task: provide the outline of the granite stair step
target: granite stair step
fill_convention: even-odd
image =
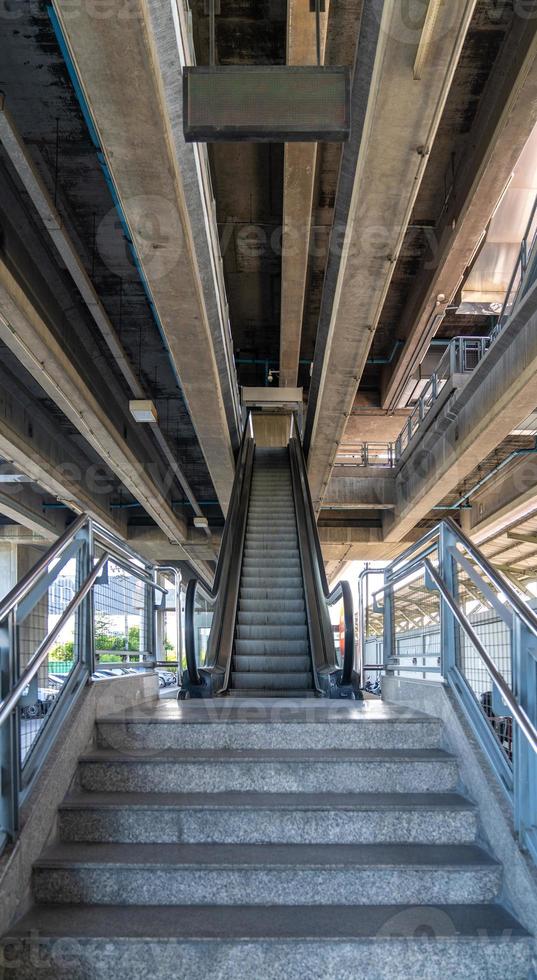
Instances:
[[[216,902],[222,906],[239,905],[247,894],[254,905],[380,905],[393,903],[427,905],[440,901],[446,904],[478,904],[493,900],[501,885],[501,866],[477,845],[340,845],[337,849],[314,845],[220,845],[142,844],[77,844],[61,843],[48,848],[33,867],[33,895],[37,903],[90,903],[96,905],[205,905]]]
[[[80,792],[65,800],[59,810],[59,827],[61,839],[66,842],[171,843],[315,843],[324,844],[391,843],[452,844],[475,843],[477,830],[477,815],[474,805],[456,793],[282,793],[231,792],[225,793],[188,793],[114,792],[88,793]]]
[[[441,749],[384,749],[266,750],[224,750],[220,751],[176,749],[149,754],[120,753],[110,749],[102,749],[88,753],[81,758],[78,771],[81,790],[89,792],[132,791],[181,792],[187,784],[205,792],[255,791],[260,792],[383,792],[388,785],[392,793],[452,792],[457,788],[458,772],[456,759]]]
[[[441,974],[453,980],[500,980],[527,980],[531,966],[534,942],[517,920],[499,905],[373,905],[357,910],[355,906],[294,906],[292,916],[286,906],[97,906],[81,905],[38,905],[25,914],[10,931],[4,956],[17,964],[17,980],[36,980],[36,956],[39,962],[39,980],[111,980],[129,980],[149,976],[159,980],[188,976],[189,980],[243,980],[306,977],[310,980],[356,980],[358,963],[360,976],[378,980],[418,977],[422,980],[437,980]]]

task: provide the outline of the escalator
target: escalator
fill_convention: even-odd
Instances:
[[[262,448],[255,451],[241,579],[229,693],[237,695],[313,696],[314,688],[301,566],[288,450],[284,448]]]
[[[360,677],[355,665],[354,617],[352,595],[348,583],[342,582],[330,593],[326,579],[300,438],[295,419],[287,447],[267,448],[256,445],[251,415],[244,431],[228,515],[213,586],[197,578],[188,584],[185,608],[185,639],[187,666],[179,694],[180,698],[233,697],[360,698]],[[336,646],[330,609],[341,606],[338,650]]]

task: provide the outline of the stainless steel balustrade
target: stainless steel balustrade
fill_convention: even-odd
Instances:
[[[370,443],[362,442],[354,444],[342,444],[339,448],[336,456],[335,467],[366,467],[393,468],[396,463],[395,448],[393,443]]]
[[[1,776],[0,847],[17,835],[20,808],[67,716],[96,667],[95,639],[96,635],[95,595],[101,605],[107,600],[109,610],[129,623],[125,601],[113,587],[119,581],[136,596],[138,607],[134,614],[138,649],[132,650],[125,635],[126,650],[114,648],[113,654],[137,657],[144,667],[152,667],[159,656],[157,641],[157,619],[164,613],[168,591],[162,583],[163,578],[174,582],[176,621],[176,645],[179,663],[182,659],[180,613],[180,573],[173,567],[155,565],[142,558],[117,537],[91,520],[87,515],[81,514],[0,603],[0,754]],[[56,664],[53,670],[66,669],[60,673],[51,673],[51,654],[54,650],[58,656],[65,652],[70,659]],[[155,603],[155,595],[162,597]]]
[[[439,636],[437,677],[449,685],[464,711],[513,809],[515,826],[521,843],[537,863],[537,615],[480,551],[450,519],[442,521],[382,571],[367,568],[360,578],[361,618],[361,646],[365,671],[390,672],[420,680],[418,676],[436,672],[433,664],[413,663],[412,651],[405,655],[404,640],[410,636]],[[384,585],[367,601],[363,601],[367,580],[372,574],[384,576]],[[369,662],[372,650],[382,654],[382,664]],[[409,609],[413,609],[414,629],[409,628]],[[431,613],[431,602],[438,608],[437,620]]]
[[[537,195],[532,210],[520,248],[498,321],[491,334],[491,341],[495,340],[499,335],[515,310],[523,296],[535,280],[537,273],[537,251],[535,247],[537,243]]]
[[[445,388],[456,375],[471,374],[490,347],[492,342],[491,337],[456,337],[450,342],[408,419],[395,443],[395,457],[396,463],[400,460],[411,441],[437,402]]]

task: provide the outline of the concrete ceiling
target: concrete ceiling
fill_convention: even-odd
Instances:
[[[304,387],[308,410],[306,433],[311,478],[325,556],[335,566],[349,557],[389,557],[402,545],[394,531],[385,541],[387,495],[369,499],[369,487],[337,487],[332,469],[340,444],[394,440],[406,417],[401,395],[429,346],[431,298],[444,295],[435,340],[489,333],[490,317],[456,315],[463,284],[492,211],[535,120],[534,22],[516,17],[513,4],[487,0],[455,0],[443,6],[428,46],[424,46],[421,22],[402,35],[400,0],[332,0],[323,19],[324,62],[355,68],[353,135],[347,147],[325,144],[286,155],[283,144],[215,144],[207,151],[237,377],[242,385],[278,384],[278,369]],[[201,214],[192,215],[194,158],[186,158],[177,106],[180,71],[174,36],[167,29],[172,6],[162,0],[133,0],[141,19],[128,24],[69,23],[65,7],[65,30],[101,143],[99,147],[43,0],[20,1],[9,18],[0,18],[0,92],[31,164],[47,192],[138,383],[156,405],[162,435],[213,532],[213,557],[227,504],[237,433],[233,431],[229,374],[225,379],[200,254]],[[61,352],[74,378],[96,401],[111,442],[105,454],[56,390],[58,377],[44,385],[7,331],[0,349],[0,373],[7,395],[0,416],[0,454],[7,460],[31,459],[45,512],[55,504],[93,511],[119,531],[170,553],[170,541],[210,558],[206,542],[192,534],[192,505],[177,473],[165,483],[166,455],[154,433],[135,424],[128,412],[129,387],[65,267],[13,163],[0,144],[0,260]],[[314,59],[309,4],[298,0],[221,0],[215,26],[218,64],[272,64]],[[157,156],[162,164],[156,177],[176,199],[191,249],[180,273],[148,294],[145,266],[133,258],[130,227],[140,233],[134,162],[151,178]],[[198,64],[209,62],[209,21],[207,0],[190,0],[193,45]],[[438,501],[449,505],[469,482],[512,450],[508,432],[503,448],[487,444],[486,457],[455,481]],[[289,217],[305,224],[301,255],[282,259],[282,227]],[[107,492],[95,494],[85,481],[57,471],[66,459],[76,460],[81,473],[100,466]],[[143,461],[143,479],[125,479],[126,450]],[[27,525],[57,524],[25,503]],[[136,60],[129,91],[129,57],[112,57],[121,40]],[[334,250],[343,220],[348,251]],[[407,540],[415,531],[409,514],[400,535]],[[145,235],[156,249],[157,232],[150,228]],[[31,436],[25,428],[26,415],[35,420]],[[422,78],[414,76],[417,54]]]
[[[13,16],[0,19],[0,88],[3,108],[8,112],[30,162],[47,193],[95,291],[133,373],[145,393],[154,401],[159,417],[160,430],[210,524],[217,529],[223,520],[220,503],[179,381],[153,311],[123,224],[52,24],[45,3],[18,3]],[[52,242],[12,162],[0,143],[0,258],[46,322],[47,328],[80,379],[108,414],[119,443],[127,439],[142,466],[148,466],[150,483],[162,485],[161,511],[168,506],[179,526],[191,526],[192,509],[184,491],[162,454],[161,446],[149,430],[135,424],[127,411],[130,391]],[[0,350],[0,369],[11,398],[45,430],[61,434],[62,446],[58,449],[56,467],[78,459],[81,473],[99,464],[110,491],[101,497],[98,515],[116,529],[156,523],[133,486],[129,486],[66,413],[65,407],[22,367],[20,358],[4,344]],[[76,509],[89,509],[90,502],[80,480],[65,493],[60,479],[53,481],[57,499],[73,499]]]

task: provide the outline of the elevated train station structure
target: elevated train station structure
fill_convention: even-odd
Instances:
[[[537,966],[537,1],[515,0],[5,0],[0,3],[0,928],[4,975],[16,978],[185,977],[222,980],[442,976],[532,980]]]

